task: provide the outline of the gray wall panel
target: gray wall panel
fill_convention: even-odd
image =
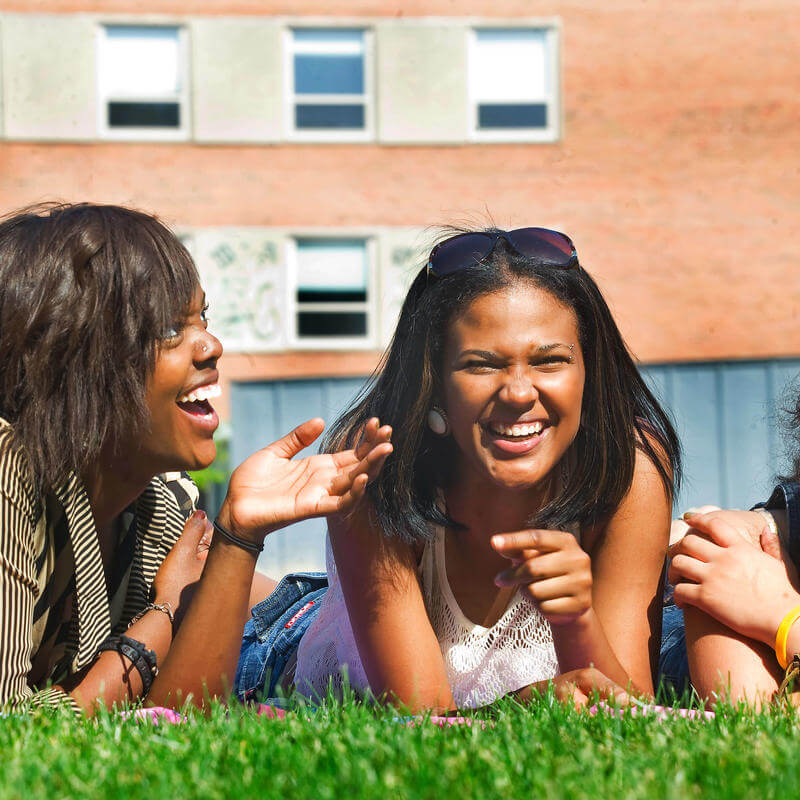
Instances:
[[[790,448],[780,426],[779,408],[786,406],[796,392],[795,378],[800,372],[800,359],[791,361],[658,365],[642,367],[647,382],[674,417],[685,452],[685,482],[675,505],[676,512],[705,503],[746,508],[769,495],[776,474],[784,467],[780,460]],[[237,464],[252,451],[278,438],[300,422],[314,416],[322,416],[329,425],[352,400],[364,381],[354,378],[234,384],[232,391],[233,436],[232,463]],[[324,568],[324,523],[312,519],[269,536],[259,567],[276,578],[291,568]]]

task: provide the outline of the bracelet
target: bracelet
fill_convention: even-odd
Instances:
[[[263,543],[259,545],[254,542],[246,540],[235,535],[222,526],[216,518],[213,522],[214,529],[230,542],[235,545],[254,554],[260,554],[263,550]]]
[[[175,622],[174,613],[169,602],[167,601],[161,604],[149,603],[139,612],[133,617],[128,625],[128,628],[145,616],[145,614],[151,610],[156,610],[165,613],[168,617],[173,628]]]
[[[774,518],[770,512],[762,508],[752,509],[760,514],[765,520],[770,531],[776,536],[780,538],[779,530]]]
[[[785,615],[778,628],[775,641],[775,651],[778,662],[783,669],[786,669],[788,661],[786,650],[787,641],[789,632],[794,623],[800,618],[800,606],[796,606]]]
[[[800,674],[800,655],[795,654],[792,660],[785,669],[785,674],[782,682],[775,695],[776,700],[786,699],[788,694],[795,689],[794,685]]]
[[[156,652],[147,648],[142,642],[124,635],[118,636],[109,636],[100,646],[98,652],[109,651],[115,651],[126,657],[138,671],[142,682],[142,696],[146,696],[150,689],[154,680],[158,673]]]

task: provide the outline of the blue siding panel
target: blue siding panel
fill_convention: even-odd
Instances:
[[[672,416],[684,449],[685,479],[675,506],[676,513],[689,507],[710,503],[723,506],[746,508],[768,495],[776,474],[786,469],[791,447],[781,428],[781,411],[797,397],[800,359],[780,361],[653,365],[641,367],[647,383]],[[278,438],[306,419],[321,415],[329,425],[354,399],[366,379],[351,378],[233,384],[231,400],[233,433],[231,448],[232,465],[238,464],[252,452]],[[274,578],[294,568],[324,568],[324,521],[310,519],[269,536],[259,566]]]

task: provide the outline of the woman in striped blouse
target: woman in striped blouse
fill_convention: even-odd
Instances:
[[[208,400],[219,394],[217,366],[222,344],[207,330],[206,305],[193,261],[174,235],[152,216],[120,207],[82,204],[29,209],[0,223],[0,710],[67,704],[85,712],[147,695],[149,703],[170,704],[222,694],[232,685],[247,608],[269,588],[253,580],[256,558],[265,534],[298,519],[348,510],[392,448],[374,425],[358,450],[291,460],[322,431],[322,420],[312,420],[250,458],[235,471],[212,538],[212,528],[202,512],[192,511],[197,490],[179,471],[206,467],[216,455],[213,435],[219,420]]]

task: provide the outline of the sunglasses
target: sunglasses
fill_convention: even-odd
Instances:
[[[543,228],[527,227],[511,231],[473,232],[458,234],[439,243],[431,251],[427,265],[427,276],[441,277],[481,263],[491,254],[499,239],[504,239],[517,254],[535,259],[545,266],[565,269],[580,268],[576,250],[570,238],[560,232]]]

